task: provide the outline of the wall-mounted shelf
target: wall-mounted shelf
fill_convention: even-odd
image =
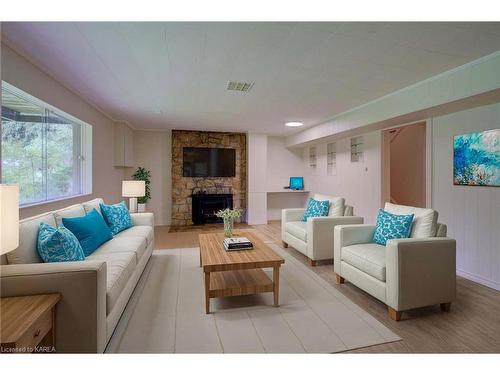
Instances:
[[[331,176],[336,174],[336,143],[328,143],[327,146],[327,176]]]
[[[360,137],[355,137],[351,138],[351,162],[358,162],[363,160],[363,155],[364,141],[363,136],[358,136]]]
[[[312,168],[316,168],[317,162],[317,160],[316,147],[310,147],[309,150],[309,167]]]

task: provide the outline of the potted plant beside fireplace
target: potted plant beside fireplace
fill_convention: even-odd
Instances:
[[[145,193],[144,197],[138,197],[138,212],[146,212],[146,204],[151,198],[150,186],[151,180],[150,181],[151,176],[151,172],[143,167],[139,167],[136,171],[132,176],[133,179],[139,181],[145,181]]]

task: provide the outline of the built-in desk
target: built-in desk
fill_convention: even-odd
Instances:
[[[309,194],[310,192],[311,191],[301,190],[283,189],[282,190],[268,191],[266,192],[269,194],[286,193],[292,193],[299,194],[297,193]]]
[[[267,190],[267,220],[281,220],[281,210],[285,208],[305,208],[310,191],[306,190],[276,189],[278,190]]]

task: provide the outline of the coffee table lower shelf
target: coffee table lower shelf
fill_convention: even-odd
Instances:
[[[248,269],[242,270],[224,271],[205,273],[205,286],[206,308],[206,313],[209,314],[209,299],[212,298],[249,295],[270,292],[274,292],[274,303],[276,307],[278,303],[279,282],[275,282],[277,277],[279,281],[279,267],[273,269],[273,280],[261,269]]]

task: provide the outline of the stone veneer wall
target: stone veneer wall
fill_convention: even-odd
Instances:
[[[233,194],[233,207],[243,209],[243,213],[242,220],[244,220],[246,208],[246,162],[247,158],[246,153],[246,134],[242,133],[209,132],[199,131],[194,131],[172,130],[172,226],[188,225],[192,225],[192,211],[191,213],[192,202],[191,195],[194,190],[205,190],[211,193],[225,193],[229,192]],[[182,167],[183,147],[235,148],[236,152],[236,156],[235,177],[210,177],[206,178],[198,177],[182,177]]]

